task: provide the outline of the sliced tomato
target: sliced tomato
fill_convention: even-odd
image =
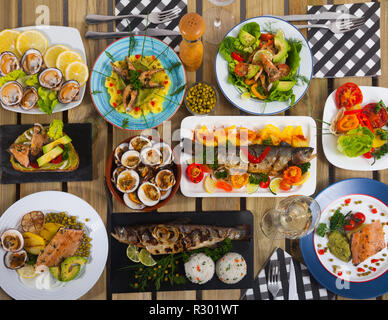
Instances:
[[[268,177],[267,181],[263,182],[265,181],[261,180],[259,186],[260,184],[260,187],[265,189],[269,187],[270,183],[270,178]]]
[[[60,155],[56,158],[51,161],[51,163],[56,164],[57,164],[63,161],[63,157],[62,154]]]
[[[232,51],[231,56],[234,60],[240,61],[238,62],[243,62],[244,60],[244,58],[239,54],[235,52],[233,52]]]
[[[351,219],[344,225],[344,229],[348,231],[349,231],[355,228],[356,224],[354,220],[352,219]]]
[[[239,62],[235,67],[235,74],[240,77],[243,77],[247,75],[248,73],[248,64],[247,64],[243,62]]]
[[[282,180],[279,185],[280,189],[285,190],[283,191],[287,191],[290,190],[292,186],[292,182],[289,181],[285,179],[282,179]]]
[[[267,41],[272,40],[274,37],[274,35],[270,33],[264,33],[260,35],[260,40]]]
[[[349,82],[340,86],[336,91],[336,97],[335,95],[337,107],[340,108],[344,107],[348,109],[357,104],[361,103],[363,99],[363,96],[361,90],[356,84]]]
[[[204,176],[204,172],[201,165],[199,164],[194,163],[190,165],[189,165],[186,170],[186,173],[189,179],[194,183],[198,183],[202,180]]]
[[[376,114],[376,109],[377,103],[370,103],[363,107],[362,112],[363,113],[367,116],[373,128],[380,128],[387,124],[388,118],[387,112],[385,108],[380,108]]]
[[[357,224],[362,224],[364,223],[366,219],[364,214],[360,212],[358,212],[353,215],[353,221],[354,219]]]

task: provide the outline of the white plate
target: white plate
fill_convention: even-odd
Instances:
[[[327,236],[323,237],[318,236],[315,231],[313,239],[315,251],[319,260],[325,269],[334,276],[350,282],[363,282],[370,281],[377,278],[386,272],[388,268],[387,247],[376,254],[362,262],[357,266],[353,266],[352,261],[344,262],[336,257],[327,250],[324,254],[320,254],[319,250],[326,248],[328,240]],[[330,210],[335,210],[341,207],[341,211],[344,215],[350,211],[354,213],[361,212],[366,216],[365,224],[370,224],[374,220],[380,220],[381,223],[388,223],[388,207],[381,201],[373,197],[366,195],[347,195],[332,202],[328,207],[323,210],[319,223],[325,223],[329,226],[329,219],[334,213]],[[361,276],[364,272],[370,271],[369,267],[376,269],[369,274]],[[370,205],[377,209],[378,213],[373,214],[371,210]],[[351,199],[351,203],[346,207],[345,204],[345,199]],[[370,262],[374,259],[379,259],[378,264]],[[334,273],[334,265],[341,267]],[[385,232],[385,244],[388,240],[388,234]],[[359,204],[355,204],[355,201],[363,201]],[[363,270],[358,271],[357,268],[362,268]]]
[[[81,56],[85,64],[87,64],[86,54],[82,39],[78,29],[73,28],[69,27],[57,26],[43,26],[36,26],[24,27],[13,29],[16,31],[22,32],[28,30],[34,29],[39,31],[47,38],[49,47],[55,45],[59,44],[63,45],[76,52]],[[81,89],[80,93],[80,97],[78,101],[72,102],[68,104],[63,104],[59,103],[54,107],[53,113],[62,112],[76,107],[80,105],[83,99],[86,89],[86,84]],[[31,110],[24,110],[19,107],[8,107],[0,103],[4,109],[15,112],[27,114],[46,114],[38,108],[35,108]]]
[[[337,143],[338,137],[330,134],[322,134],[322,143],[324,152],[327,159],[331,164],[341,169],[357,171],[371,171],[388,169],[388,154],[377,160],[372,167],[373,159],[367,159],[363,156],[352,158],[346,156],[337,149]],[[388,88],[365,86],[360,86],[363,96],[362,106],[373,102],[378,103],[381,99],[388,106]],[[331,123],[338,111],[336,104],[335,97],[336,89],[328,97],[325,104],[323,116],[323,121]],[[328,125],[323,124],[323,129],[328,128]],[[328,130],[324,130],[324,132],[328,132]]]
[[[299,30],[290,23],[278,18],[269,16],[261,16],[246,20],[237,25],[225,35],[230,36],[237,37],[240,29],[245,23],[255,22],[259,24],[262,32],[270,31],[268,28],[275,32],[279,29],[283,30],[286,39],[293,39],[300,40],[303,45],[300,54],[301,59],[299,68],[297,74],[305,77],[309,80],[308,84],[300,82],[294,86],[293,91],[296,97],[295,104],[302,98],[307,90],[312,78],[313,66],[313,58],[307,41]],[[225,97],[238,108],[249,113],[259,115],[270,115],[279,113],[284,111],[291,107],[288,102],[272,101],[274,102],[263,102],[253,99],[244,100],[240,98],[241,93],[234,85],[228,82],[228,63],[218,50],[215,61],[215,70],[218,84]]]
[[[311,117],[299,116],[288,116],[290,117],[274,116],[263,117],[255,116],[191,116],[184,118],[181,124],[181,140],[184,138],[192,139],[193,135],[193,130],[197,129],[204,125],[208,128],[214,128],[229,127],[234,125],[256,130],[264,128],[268,123],[278,127],[282,131],[287,125],[296,126],[301,125],[305,135],[309,140],[309,146],[315,149],[313,154],[317,153],[316,131],[316,123]],[[206,191],[203,186],[203,182],[196,184],[191,182],[186,175],[187,161],[192,157],[182,152],[181,155],[182,175],[180,188],[183,194],[188,197],[283,197],[293,195],[301,195],[310,196],[315,192],[316,186],[316,170],[317,166],[315,157],[311,162],[310,177],[302,186],[294,187],[289,191],[284,191],[280,192],[276,195],[272,194],[268,189],[259,188],[257,192],[248,195],[245,187],[238,190],[235,189],[231,192],[226,192],[222,190],[218,190],[211,194]]]
[[[85,201],[69,193],[54,191],[46,191],[32,194],[23,198],[16,202],[6,210],[0,218],[0,233],[7,229],[18,226],[23,215],[34,210],[38,210],[44,213],[55,212],[65,212],[70,215],[77,217],[77,221],[83,223],[89,232],[88,236],[91,238],[91,249],[90,256],[83,273],[79,278],[68,283],[63,287],[53,290],[40,290],[29,287],[23,284],[20,280],[17,272],[6,268],[1,257],[0,268],[0,287],[9,295],[13,298],[19,300],[67,300],[78,299],[89,291],[99,279],[104,269],[106,263],[108,251],[108,240],[105,227],[98,213]],[[1,256],[6,252],[0,248]]]

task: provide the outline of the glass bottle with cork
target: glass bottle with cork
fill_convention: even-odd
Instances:
[[[203,58],[203,44],[201,38],[205,30],[205,24],[203,18],[199,14],[192,12],[184,15],[181,19],[179,24],[179,28],[183,38],[182,42],[180,44],[180,57],[182,61],[185,66],[187,71],[195,71],[201,66]]]

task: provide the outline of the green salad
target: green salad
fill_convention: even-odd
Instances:
[[[295,104],[295,95],[292,88],[301,80],[306,82],[307,80],[297,74],[301,58],[300,54],[302,47],[302,41],[290,39],[285,39],[284,33],[280,28],[276,33],[272,32],[262,33],[259,25],[255,22],[251,22],[242,26],[237,37],[228,36],[224,38],[220,46],[219,50],[222,56],[227,60],[229,72],[228,81],[238,88],[241,92],[241,98],[245,99],[254,98],[265,102],[280,101],[289,101],[290,105]]]

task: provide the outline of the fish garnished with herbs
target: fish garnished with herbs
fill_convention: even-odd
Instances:
[[[122,243],[135,246],[146,249],[151,255],[173,254],[213,246],[222,241],[228,238],[231,240],[247,240],[250,236],[249,227],[244,225],[233,227],[223,227],[208,225],[172,224],[153,224],[141,226],[125,226],[117,227],[112,235],[117,240]]]

